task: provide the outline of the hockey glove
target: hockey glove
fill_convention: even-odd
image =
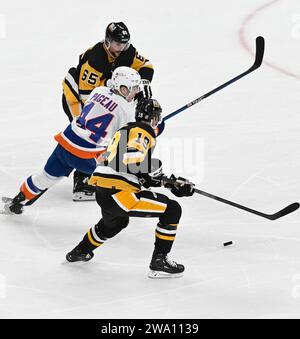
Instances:
[[[155,158],[154,158],[152,159],[151,160],[151,172],[147,173],[142,173],[138,175],[140,184],[146,188],[153,187],[161,187],[162,185],[162,179],[163,175],[162,168],[162,163],[159,159]]]
[[[142,79],[141,82],[141,86],[144,98],[151,98],[152,96],[152,92],[151,88],[150,81],[146,79]]]
[[[173,194],[178,197],[185,197],[192,196],[194,193],[194,186],[196,186],[187,179],[180,177],[176,177],[176,176],[172,174],[169,179],[173,181],[173,183],[167,183],[163,185],[167,188],[170,189]]]

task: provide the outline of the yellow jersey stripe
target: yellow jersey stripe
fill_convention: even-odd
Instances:
[[[139,192],[140,188],[137,187],[132,184],[132,185],[121,179],[116,179],[112,177],[108,178],[97,175],[98,176],[93,176],[89,179],[88,183],[91,185],[94,185],[99,187],[113,189],[125,191],[134,192]]]

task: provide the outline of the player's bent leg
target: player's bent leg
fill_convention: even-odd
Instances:
[[[112,217],[112,215],[108,220],[108,221],[103,218],[94,226],[86,233],[82,241],[70,252],[66,256],[66,260],[70,262],[83,261],[88,261],[93,258],[94,254],[93,251],[97,248],[104,244],[107,240],[113,237],[119,233],[122,229],[126,228],[129,222],[129,217],[119,216]]]
[[[129,214],[129,216],[136,217],[161,217],[167,208],[168,197],[162,194],[150,191],[143,190],[137,193],[126,191],[121,191],[116,193],[112,195],[114,202],[118,205],[120,209]]]
[[[150,265],[150,271],[148,275],[151,278],[170,278],[181,277],[183,274],[184,266],[173,261],[168,258],[168,254],[171,250],[177,231],[177,226],[181,218],[182,210],[178,202],[170,199],[165,195],[150,191],[143,191],[136,193],[122,191],[113,195],[113,198],[119,207],[128,213],[129,216],[140,217],[159,217],[159,221],[156,228],[155,237],[155,246]]]
[[[68,176],[71,172],[73,168],[69,166],[67,162],[61,157],[65,154],[69,153],[63,149],[59,144],[52,153],[48,159],[46,164],[43,170],[39,173],[31,176],[26,179],[21,186],[20,191],[12,200],[6,204],[5,209],[14,214],[22,214],[25,204],[26,206],[30,205],[38,199],[49,188],[61,180],[64,176]]]
[[[12,199],[8,206],[9,211],[14,214],[22,214],[25,206],[31,205],[33,203],[43,194],[47,191],[47,189],[51,187],[62,179],[62,177],[54,177],[50,175],[44,170],[37,174],[31,176],[26,179],[22,184],[20,188],[20,192]]]
[[[125,191],[116,191],[112,193],[105,193],[112,190],[97,190],[97,201],[101,208],[103,217],[98,224],[91,228],[84,237],[82,241],[72,251],[67,254],[66,259],[71,262],[78,261],[89,261],[93,256],[93,251],[97,248],[104,244],[106,240],[113,237],[128,225],[129,217],[159,217],[160,220],[156,227],[155,242],[155,247],[150,265],[150,271],[148,275],[151,278],[173,278],[182,276],[184,270],[184,266],[169,259],[168,255],[174,242],[178,224],[181,216],[181,207],[176,201],[170,200],[167,196],[149,191],[142,191],[138,193],[134,193]]]
[[[91,260],[92,259],[94,255],[93,250],[94,250],[104,244],[104,243],[107,239],[99,232],[99,228],[102,222],[102,218],[96,225],[89,229],[87,233],[84,236],[83,240],[72,250],[66,255],[66,259],[68,262],[87,261]]]
[[[57,146],[50,158],[49,158],[45,167],[45,170],[52,175],[57,175],[57,173],[64,176],[68,176],[75,168],[76,170],[74,174],[74,182],[75,188],[73,194],[73,201],[88,200],[95,200],[95,191],[94,187],[87,184],[88,179],[91,173],[92,174],[96,167],[97,163],[95,159],[83,159],[76,156],[64,149],[61,145],[57,145]]]
[[[112,238],[118,234],[123,229],[127,227],[129,223],[129,216],[119,208],[111,197],[111,190],[104,190],[98,189],[96,196],[98,205],[101,207],[102,217],[100,221],[94,226],[88,230],[83,239],[73,250],[66,255],[66,259],[70,262],[81,261],[88,261],[94,256],[93,251],[97,248],[103,245],[108,239]]]
[[[168,199],[167,207],[164,213],[159,217],[159,221],[156,228],[155,239],[155,252],[164,253],[166,254],[170,252],[176,235],[178,225],[181,217],[182,211],[180,204],[174,200]]]

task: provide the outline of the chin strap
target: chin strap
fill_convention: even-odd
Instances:
[[[110,58],[111,57],[114,61],[117,57],[113,56],[109,49],[110,47],[110,45],[111,41],[106,41],[108,40],[104,39],[104,46],[106,51]],[[130,40],[126,43],[126,45],[122,51],[121,52],[121,53],[127,50],[128,50],[129,47],[131,43]]]
[[[112,55],[109,49],[110,47],[110,41],[106,42],[108,41],[104,40],[104,45],[105,51],[106,51],[108,55],[112,60],[113,62],[116,58],[116,57]]]

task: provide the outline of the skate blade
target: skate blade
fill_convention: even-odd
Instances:
[[[5,215],[15,215],[17,214],[10,212],[12,211],[8,211],[4,209],[2,210],[0,210],[0,214]]]
[[[7,197],[1,197],[1,201],[4,203],[8,203],[12,201],[14,199]]]
[[[79,261],[71,262],[66,259],[62,262],[61,261],[61,265],[67,265],[76,266],[80,266],[86,263],[87,262],[81,261]]]
[[[183,276],[183,272],[179,273],[169,273],[160,271],[156,271],[150,270],[148,274],[148,277],[152,279],[166,279],[179,278]]]
[[[7,206],[4,206],[4,209],[0,210],[0,214],[5,215],[11,215],[18,216],[23,214],[23,212],[18,214],[10,211],[8,204]]]
[[[95,201],[96,199],[95,194],[89,195],[87,195],[81,192],[77,192],[73,194],[73,201]]]
[[[61,265],[67,265],[71,263],[65,259],[65,260],[61,262]]]
[[[6,201],[6,202],[3,207],[0,211],[0,214],[5,215],[16,215],[16,214],[10,211],[9,206],[9,202],[11,201]],[[3,203],[4,202],[4,198],[2,198]],[[7,199],[9,199],[8,197]]]
[[[12,215],[13,213],[9,210],[8,205],[12,200],[11,198],[5,197],[1,197],[2,204],[3,202],[4,204],[4,205],[0,211],[0,214],[7,215]]]
[[[62,263],[61,261],[61,265],[65,266],[69,266],[69,265],[73,267],[79,267],[87,265],[90,263],[90,259],[89,261],[79,261],[71,262],[65,259]]]

